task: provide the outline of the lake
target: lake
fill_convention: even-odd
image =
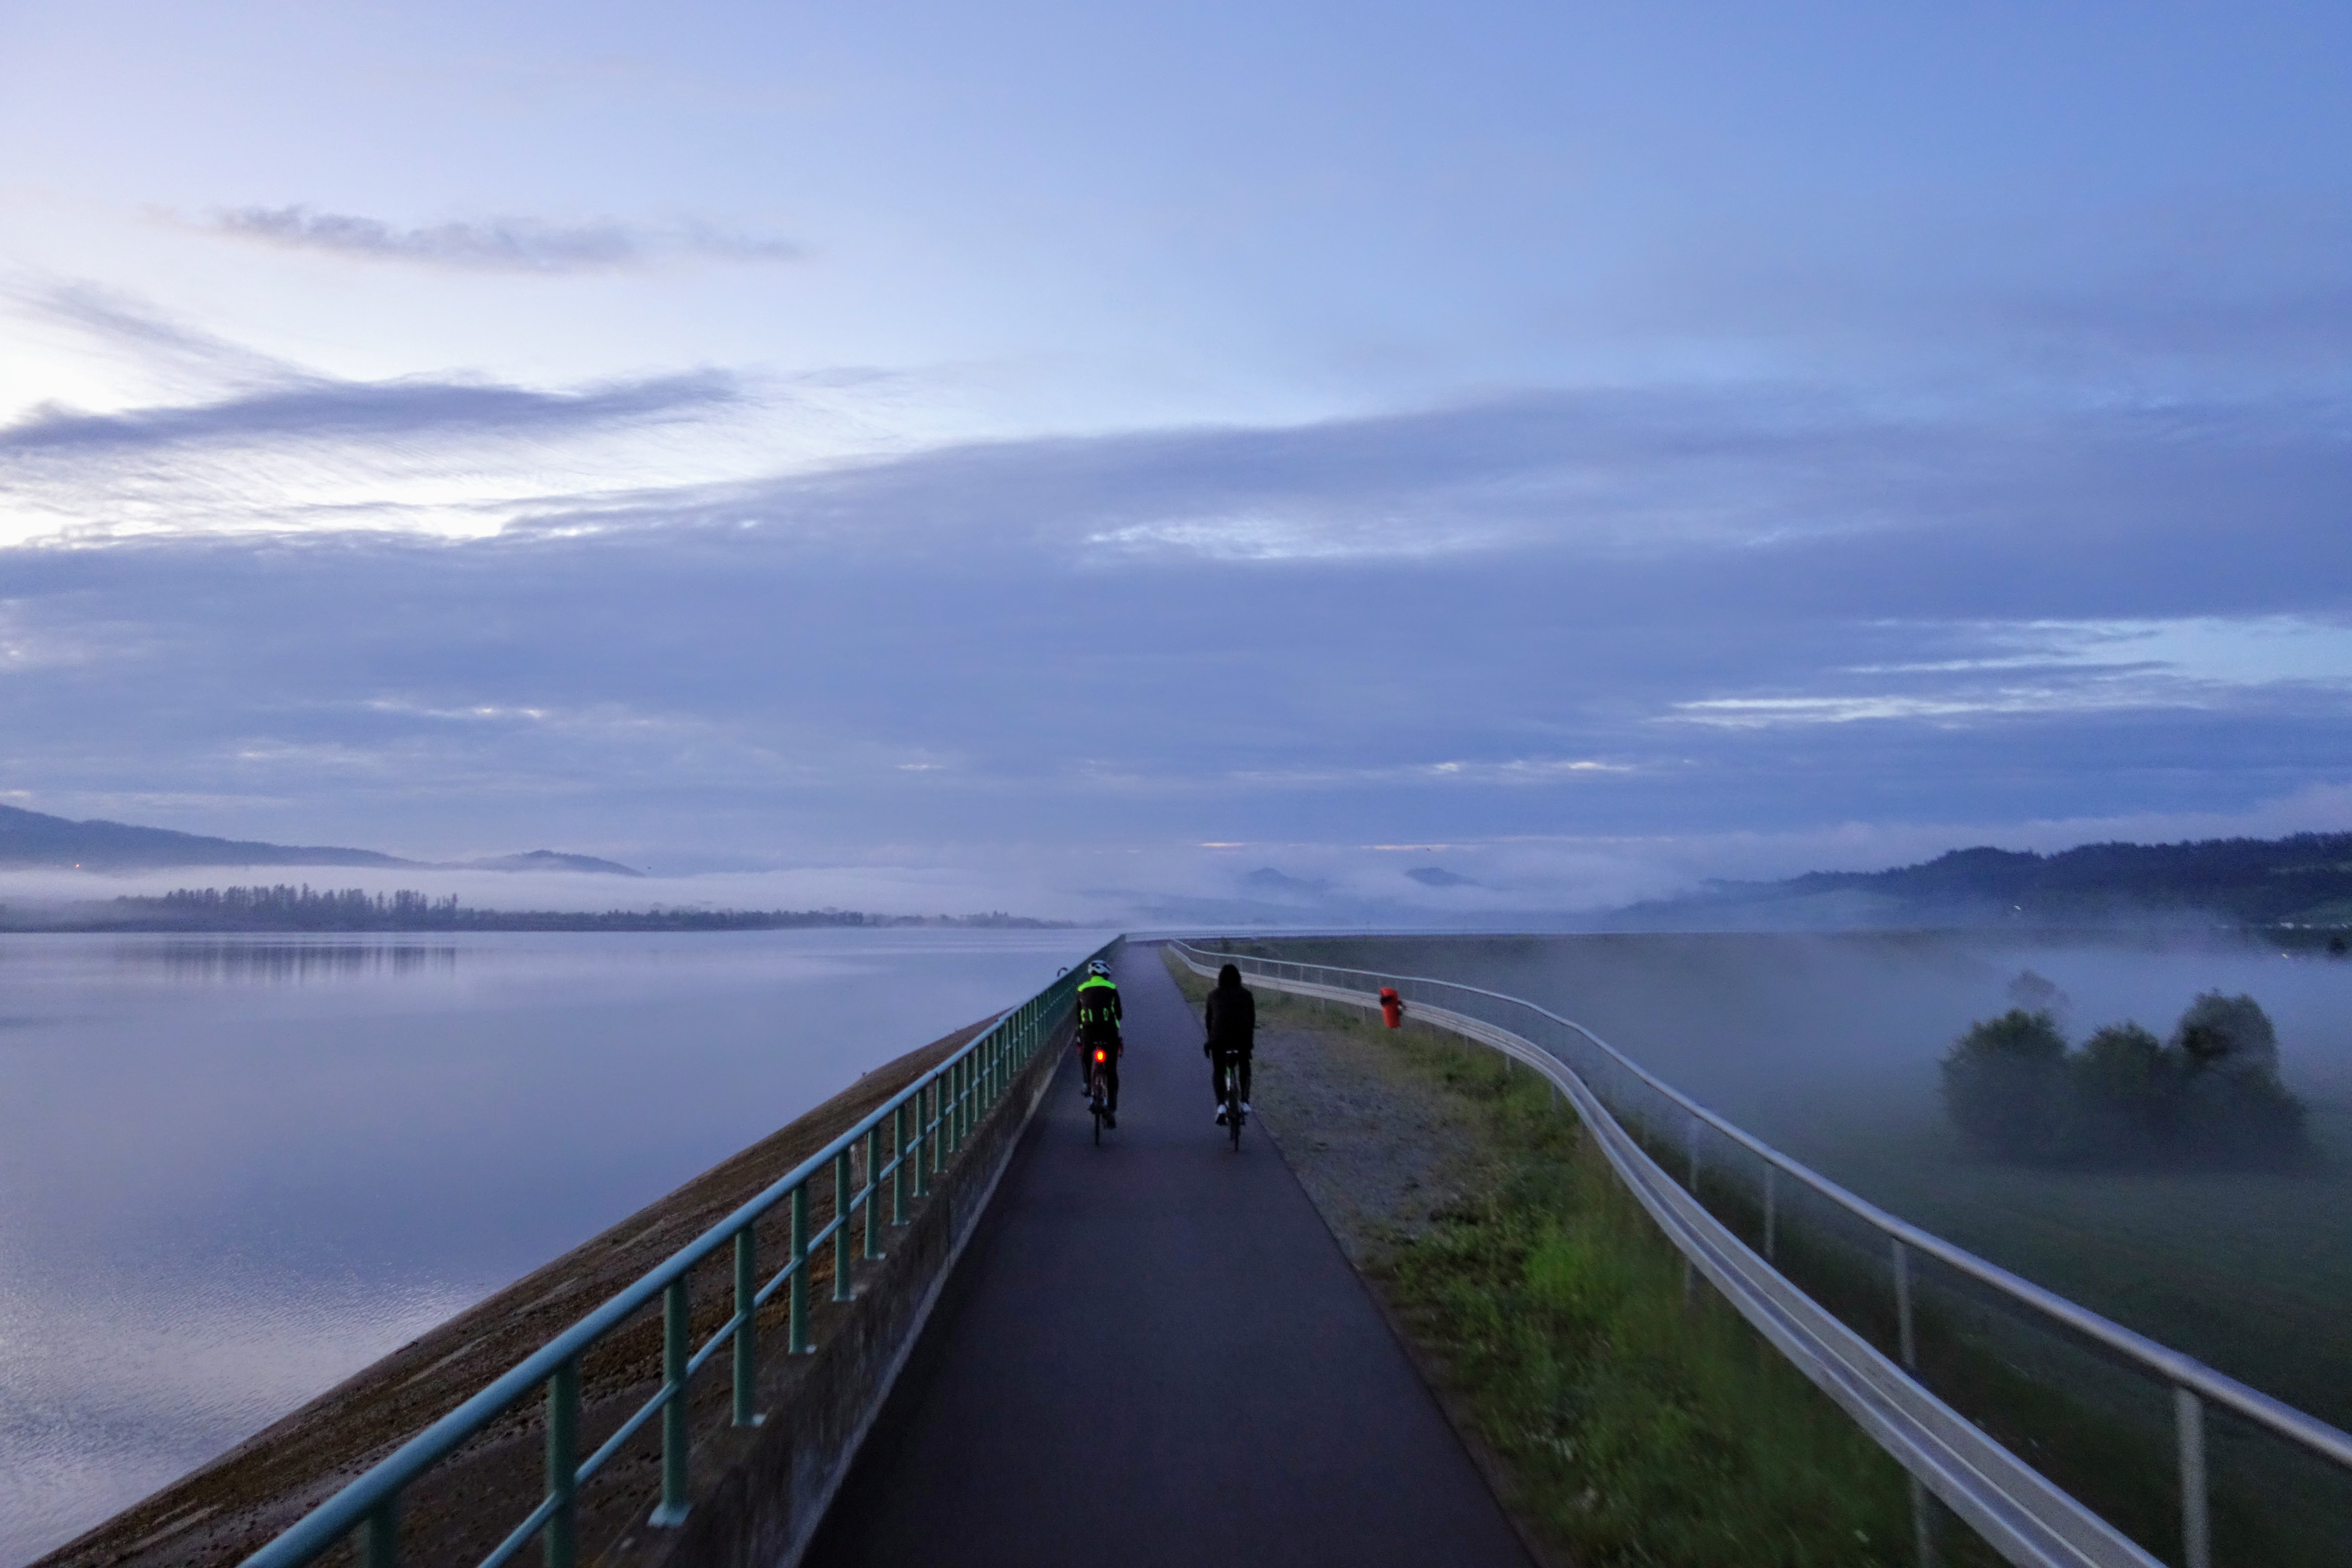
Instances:
[[[635,935],[488,933],[321,937],[0,936],[0,1565],[20,1565],[198,1465],[421,1331],[582,1241],[843,1089],[865,1070],[1021,1000],[1108,939],[1108,932],[913,929]]]

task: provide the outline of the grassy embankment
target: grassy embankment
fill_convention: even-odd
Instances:
[[[1475,1156],[1437,1184],[1455,1195],[1423,1222],[1395,1226],[1360,1261],[1465,1422],[1499,1468],[1507,1501],[1538,1542],[1564,1560],[1584,1564],[1707,1564],[1718,1568],[1909,1563],[1913,1545],[1905,1478],[1897,1467],[1710,1290],[1687,1298],[1679,1256],[1622,1187],[1574,1120],[1533,1074],[1509,1071],[1495,1053],[1417,1027],[1392,1034],[1337,1011],[1328,1015],[1261,989],[1262,1027],[1315,1031],[1320,1047],[1362,1055],[1397,1089],[1422,1096],[1469,1136]],[[1977,1562],[1975,1542],[1947,1541],[1947,1563]],[[1203,984],[1180,968],[1178,980],[1197,1002]]]

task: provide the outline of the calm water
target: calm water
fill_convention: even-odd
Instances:
[[[22,1564],[200,1463],[382,1354],[792,1119],[881,1062],[1017,1001],[1105,940],[1104,933],[912,930],[643,935],[491,934],[299,939],[0,937],[0,1564]]]

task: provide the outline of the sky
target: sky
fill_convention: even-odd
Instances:
[[[2028,847],[2352,826],[2352,13],[2336,5],[0,5],[0,803],[217,834],[453,859],[548,847],[650,868],[674,900],[1133,919],[1348,910],[1405,922],[1597,907],[1727,878],[1895,865],[1969,843]]]

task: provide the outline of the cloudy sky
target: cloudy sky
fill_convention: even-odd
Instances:
[[[2352,827],[2352,11],[2332,5],[0,5],[0,802],[205,832],[452,858],[551,846],[705,879],[714,897],[1108,914],[1270,896],[1436,913],[1592,906],[1720,876],[1889,864],[1953,846]]]

